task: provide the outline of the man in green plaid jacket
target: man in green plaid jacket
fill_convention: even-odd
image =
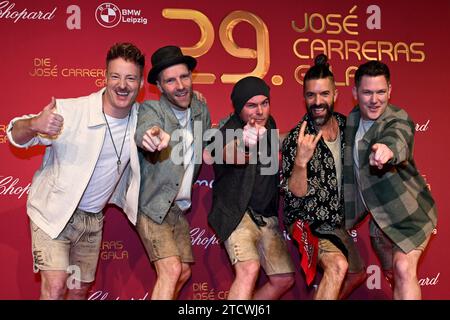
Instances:
[[[417,266],[419,259],[429,240],[437,221],[437,214],[435,204],[426,183],[416,168],[413,156],[414,134],[414,124],[405,111],[389,104],[391,89],[389,68],[384,63],[377,61],[369,61],[359,67],[355,74],[355,86],[352,93],[358,104],[348,116],[345,138],[346,144],[344,152],[344,190],[346,225],[348,229],[352,228],[368,214],[370,214],[370,233],[372,245],[379,258],[386,276],[392,281],[394,289],[393,295],[394,299],[421,299],[421,292],[417,277]]]

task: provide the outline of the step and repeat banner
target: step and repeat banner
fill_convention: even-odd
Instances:
[[[206,97],[214,124],[231,112],[230,94],[233,84],[247,74],[262,77],[271,87],[271,110],[282,132],[292,129],[306,112],[302,95],[303,75],[318,53],[327,53],[336,79],[339,93],[336,110],[347,115],[354,104],[351,93],[354,73],[358,65],[368,60],[380,59],[389,65],[392,75],[392,103],[406,109],[416,124],[415,158],[421,173],[425,178],[437,203],[439,215],[438,224],[420,264],[418,273],[424,299],[450,299],[449,211],[448,184],[450,174],[448,141],[450,49],[450,0],[412,1],[373,0],[369,1],[283,0],[279,1],[239,0],[217,1],[200,0],[184,1],[159,0],[145,1],[50,1],[0,0],[0,71],[1,108],[0,113],[0,258],[0,299],[39,299],[40,279],[32,271],[29,222],[26,213],[26,200],[33,174],[40,165],[44,149],[40,147],[26,150],[16,149],[8,143],[5,130],[10,119],[17,115],[39,112],[51,99],[84,96],[100,89],[104,84],[106,52],[114,42],[133,42],[145,52],[148,73],[152,51],[162,46],[172,44],[182,47],[183,52],[197,58],[198,64],[194,78],[194,87]],[[89,299],[149,299],[155,279],[155,272],[133,227],[117,207],[108,207],[97,278]],[[226,299],[233,276],[233,271],[225,251],[206,221],[210,209],[214,176],[212,167],[204,165],[200,176],[194,187],[192,208],[187,214],[191,227],[191,237],[196,260],[190,280],[182,291],[180,299],[211,300]],[[368,280],[351,295],[349,299],[391,299],[392,292],[381,271],[379,262],[371,250],[367,221],[351,233],[367,264]],[[282,299],[311,299],[321,275],[308,288],[299,266],[299,257],[291,239],[284,233],[297,268],[295,285]],[[146,83],[137,100],[158,99],[157,88]],[[267,280],[262,272],[259,282]]]

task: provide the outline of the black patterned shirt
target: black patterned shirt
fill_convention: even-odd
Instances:
[[[282,149],[282,186],[285,192],[284,197],[284,222],[286,226],[290,226],[298,219],[308,222],[313,232],[317,234],[327,234],[342,226],[344,222],[343,196],[339,194],[339,189],[335,166],[335,161],[331,152],[322,137],[317,145],[313,155],[307,166],[307,176],[308,178],[306,195],[302,197],[295,196],[288,188],[288,179],[290,178],[294,165],[295,158],[297,150],[297,140],[301,125],[303,121],[307,121],[307,126],[305,130],[305,134],[317,134],[312,120],[307,113],[294,129],[292,129],[284,141]],[[341,161],[343,160],[344,138],[345,123],[346,119],[344,115],[334,112],[333,115],[338,122],[341,145]]]

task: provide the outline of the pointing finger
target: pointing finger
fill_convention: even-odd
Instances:
[[[153,136],[159,136],[160,134],[160,128],[158,127],[152,127],[150,131],[150,135]]]

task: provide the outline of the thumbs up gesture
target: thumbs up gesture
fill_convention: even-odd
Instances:
[[[266,131],[266,127],[257,124],[254,118],[251,118],[245,126],[244,125],[243,136],[244,144],[248,147],[250,147],[256,145]]]
[[[160,128],[156,126],[153,126],[153,127],[146,131],[144,135],[142,143],[145,150],[152,152],[156,151],[160,151],[166,148],[168,145],[170,141],[170,135]]]
[[[62,129],[64,120],[62,116],[56,113],[56,102],[54,97],[52,97],[51,102],[46,106],[43,109],[34,119],[33,117],[32,125],[32,129],[37,133],[46,135],[51,136],[55,136],[59,135]]]

